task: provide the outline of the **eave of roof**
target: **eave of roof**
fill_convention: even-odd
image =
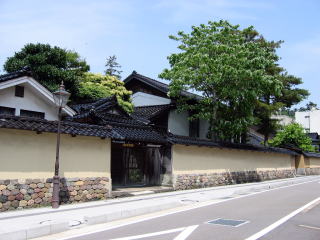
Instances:
[[[204,139],[199,139],[190,137],[171,134],[169,134],[168,141],[173,144],[189,145],[202,146],[213,147],[222,148],[226,148],[242,150],[247,150],[263,152],[270,152],[288,154],[293,155],[297,155],[297,153],[293,151],[287,149],[271,147],[257,146],[258,145],[242,144],[231,143],[219,142],[214,142],[210,140]]]
[[[307,157],[311,157],[320,158],[320,153],[312,152],[303,152],[303,155]]]
[[[136,118],[141,117],[149,120],[169,110],[175,106],[172,104],[164,104],[160,105],[156,105],[135,107],[134,110],[135,111],[131,114]]]
[[[58,121],[50,121],[42,119],[14,116],[4,115],[0,115],[0,128],[17,129],[24,130],[28,130],[40,132],[49,132],[56,133],[57,131]],[[92,124],[81,123],[66,121],[61,121],[61,133],[66,134],[74,135],[93,136],[104,138],[110,138],[123,139],[123,137],[119,134],[110,126],[90,125]]]
[[[133,71],[125,80],[124,78],[124,83],[127,84],[134,79],[136,79],[144,83],[149,86],[154,88],[160,91],[165,94],[167,94],[169,91],[169,85],[156,80],[145,76],[140,74],[135,71]],[[200,96],[196,94],[185,91],[182,91],[181,94],[182,96],[195,99],[201,99],[201,96]]]

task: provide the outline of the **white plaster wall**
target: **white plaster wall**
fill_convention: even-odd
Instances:
[[[274,115],[273,114],[272,119],[276,119],[279,120],[279,124],[283,126],[286,126],[290,124],[294,121],[293,118],[290,117],[286,115]]]
[[[24,96],[23,98],[15,96],[15,87],[11,87],[4,89],[0,90],[0,106],[15,108],[16,110],[15,115],[20,116],[20,109],[28,110],[32,111],[43,112],[45,113],[45,119],[50,120],[57,120],[57,110],[55,106],[44,100],[44,98],[37,94],[32,88],[25,84],[20,85],[24,87]]]
[[[305,129],[309,130],[310,127],[310,132],[318,132],[316,133],[320,134],[320,110],[310,110],[312,111],[300,112],[296,112],[295,115],[295,122],[296,122],[302,125]],[[310,117],[310,122],[309,120]]]
[[[165,98],[149,94],[141,92],[137,92],[133,94],[132,99],[133,104],[137,107],[140,106],[158,105],[167,104],[168,104],[172,101],[168,98]]]
[[[177,135],[188,136],[189,136],[189,129],[188,112],[179,112],[176,110],[171,110],[169,114],[168,125],[168,130],[172,133]]]

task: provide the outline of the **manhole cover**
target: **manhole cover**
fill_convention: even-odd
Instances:
[[[249,222],[250,221],[238,220],[226,219],[218,218],[220,219],[211,220],[213,221],[208,221],[209,224],[223,225],[226,226],[238,227]]]

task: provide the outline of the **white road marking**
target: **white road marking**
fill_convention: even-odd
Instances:
[[[312,201],[303,206],[296,210],[292,212],[286,216],[280,219],[274,223],[265,228],[251,236],[245,239],[246,240],[256,240],[273,230],[296,215],[315,203],[320,200],[320,196],[319,198],[315,199]]]
[[[320,228],[318,227],[309,226],[305,225],[298,225],[298,226],[311,229],[320,230]]]
[[[302,213],[306,213],[311,210],[315,207],[320,204],[320,201],[319,201],[315,203],[310,206],[302,211]]]
[[[192,225],[194,226],[190,226],[188,227],[175,238],[172,240],[183,240],[187,239],[187,237],[200,225]]]
[[[122,238],[110,239],[113,240],[133,240],[146,238],[151,237],[168,234],[178,232],[182,232],[173,240],[185,240],[198,226],[199,225],[194,225],[192,226],[179,228],[162,231],[151,233],[133,236],[126,237]]]
[[[273,191],[276,190],[295,186],[309,183],[314,182],[320,180],[313,180],[305,182],[304,182],[276,188],[264,190],[259,192],[255,192],[247,195],[243,195],[227,199],[221,200],[217,202],[217,200],[212,200],[208,202],[197,204],[194,206],[188,206],[183,209],[172,211],[154,216],[153,216],[131,221],[114,226],[112,226],[105,228],[95,230],[83,233],[75,234],[70,236],[57,238],[55,239],[64,240],[68,240],[93,234],[110,230],[137,223],[154,219],[174,214],[191,210],[199,208],[217,204],[246,197],[264,193],[265,192]]]

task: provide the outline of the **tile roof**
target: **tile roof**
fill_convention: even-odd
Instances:
[[[104,126],[107,125],[112,126],[112,129],[120,135],[123,140],[132,141],[136,141],[158,143],[166,143],[166,139],[160,132],[156,131],[153,127],[149,126],[144,122],[140,121],[126,113],[121,111],[118,115],[109,111],[114,108],[118,109],[121,108],[118,104],[116,98],[110,97],[93,102],[84,104],[80,104],[72,106],[78,113],[78,114],[72,117],[68,118],[68,120],[77,122],[78,121],[85,121],[89,120],[94,121],[95,124]]]
[[[25,68],[23,69],[15,72],[4,74],[5,75],[0,75],[0,82],[4,82],[10,80],[20,77],[25,76],[31,76],[31,72],[27,69],[29,68]]]
[[[168,139],[169,142],[173,144],[191,145],[202,146],[214,147],[227,148],[245,150],[257,151],[262,152],[272,152],[281,153],[285,154],[296,155],[296,152],[287,149],[271,147],[267,147],[255,145],[245,144],[228,143],[222,142],[214,142],[210,140],[204,139],[199,139],[190,137],[171,134],[169,134]]]
[[[303,152],[303,156],[304,155],[308,157],[311,157],[320,158],[320,153],[312,152]]]
[[[171,104],[164,104],[162,105],[143,106],[142,106],[134,108],[134,112],[131,114],[135,117],[141,117],[149,120],[156,116],[163,113],[173,107]]]
[[[4,115],[0,115],[0,128],[18,129],[35,131],[42,132],[50,132],[57,133],[57,127],[58,121],[51,121],[40,119],[35,118],[23,117]],[[124,139],[120,134],[119,134],[110,126],[105,126],[93,125],[84,123],[80,123],[67,121],[62,121],[61,126],[61,133],[74,135],[93,136],[108,138]]]
[[[168,93],[169,89],[169,85],[156,80],[145,76],[137,73],[138,72],[134,71],[125,79],[124,78],[124,83],[126,84],[133,79],[136,79],[166,94]],[[186,91],[182,91],[181,94],[181,95],[185,97],[192,98],[201,99],[201,96]]]
[[[115,96],[110,96],[112,97],[103,98],[98,100],[80,104],[76,104],[69,106],[73,109],[74,109],[77,113],[86,112],[92,109],[96,109],[109,108],[117,104],[117,102]]]

